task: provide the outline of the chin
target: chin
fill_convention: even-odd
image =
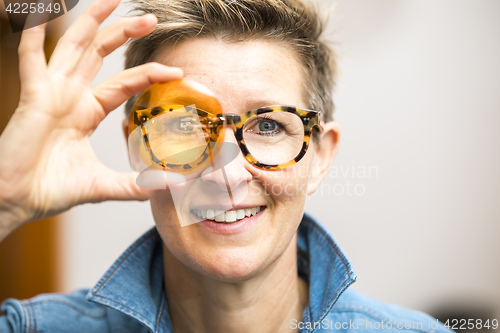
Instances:
[[[240,265],[233,266],[229,265],[225,266],[220,265],[211,269],[205,270],[204,274],[211,278],[222,282],[233,283],[237,283],[246,281],[257,275],[258,270],[252,269],[243,265],[239,264]]]
[[[248,280],[257,275],[262,269],[265,263],[261,259],[248,257],[248,251],[245,255],[239,256],[234,253],[227,255],[220,254],[210,259],[207,258],[207,262],[198,262],[197,264],[202,266],[197,268],[206,276],[219,281],[233,283],[242,282]]]

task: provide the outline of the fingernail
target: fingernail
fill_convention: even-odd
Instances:
[[[170,67],[166,66],[165,69],[167,72],[168,70],[168,74],[173,75],[175,75],[181,77],[185,74],[184,73],[182,69],[177,67]]]
[[[180,68],[172,68],[178,71],[178,75],[182,77],[184,74],[183,70]]]
[[[144,15],[143,16],[143,17],[148,19],[149,20],[155,19],[153,20],[157,21],[157,16],[151,13],[149,13]]]

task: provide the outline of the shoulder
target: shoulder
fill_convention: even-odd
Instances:
[[[366,332],[380,331],[395,332],[416,332],[420,333],[441,332],[453,332],[446,328],[439,321],[424,313],[418,311],[406,309],[402,307],[378,301],[361,293],[351,289],[343,293],[326,317],[328,323],[332,323],[335,330],[335,325],[340,326],[345,325],[341,329],[348,327],[347,331]]]
[[[31,299],[21,301],[12,299],[6,301],[1,305],[0,332],[70,332],[74,333],[81,332],[92,332],[97,333],[111,332],[111,326],[115,332],[116,327],[124,326],[123,332],[128,332],[132,326],[136,328],[130,332],[142,332],[143,328],[137,327],[137,323],[129,319],[124,315],[99,304],[88,301],[86,297],[88,290],[83,289],[76,291],[69,295],[61,294],[43,294]]]

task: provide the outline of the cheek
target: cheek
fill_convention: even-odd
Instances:
[[[163,239],[165,234],[172,234],[177,233],[176,229],[180,226],[177,214],[170,192],[168,190],[162,191],[155,194],[151,197],[150,201],[153,217],[157,228]]]
[[[193,239],[192,226],[188,226],[182,227],[178,217],[172,197],[169,190],[157,193],[150,199],[152,212],[156,226],[164,245],[173,256],[177,258],[179,261],[188,263],[193,261],[189,251],[185,251],[193,244],[197,242]]]
[[[304,159],[296,164],[283,170],[270,172],[270,171],[264,172],[259,175],[259,179],[266,193],[270,198],[276,209],[280,209],[280,207],[284,206],[288,209],[297,209],[302,211],[307,193],[307,187],[309,179],[310,162]]]
[[[150,201],[153,217],[158,231],[164,242],[170,243],[171,241],[175,242],[179,238],[178,235],[182,232],[180,225],[179,220],[172,197],[169,190],[156,193],[151,197]]]

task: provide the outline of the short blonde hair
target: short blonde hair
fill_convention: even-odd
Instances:
[[[158,17],[158,24],[155,30],[149,35],[131,40],[126,51],[125,67],[129,68],[153,61],[158,52],[167,46],[195,37],[206,37],[221,38],[230,42],[235,42],[256,39],[274,40],[287,43],[296,51],[304,70],[304,98],[308,108],[322,112],[322,121],[333,120],[334,103],[332,97],[335,79],[336,60],[333,51],[321,38],[324,28],[324,23],[313,6],[305,0],[141,0],[131,0],[134,6],[133,12],[138,12],[140,16],[151,12]],[[127,102],[126,109],[127,115],[136,99],[132,98]]]

